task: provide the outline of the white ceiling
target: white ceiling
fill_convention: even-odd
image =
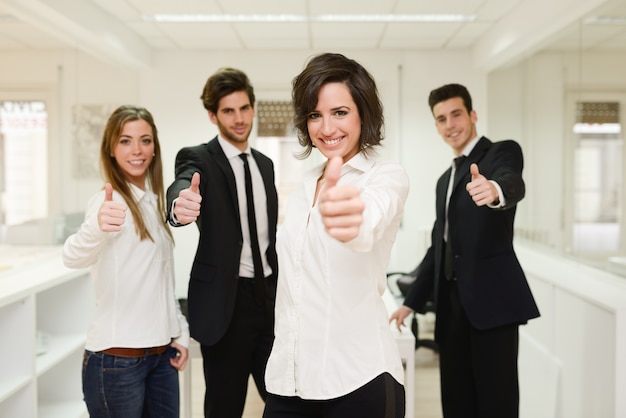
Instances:
[[[588,50],[618,50],[626,53],[626,0],[320,0],[0,0],[0,51],[26,51],[71,48],[78,48],[96,56],[113,58],[130,65],[150,66],[152,54],[162,50],[196,51],[219,50],[241,51],[268,50],[448,50],[469,49],[474,52],[475,64],[491,68],[506,64],[512,59],[541,49],[574,50],[582,46]],[[471,14],[476,15],[475,21],[458,23],[333,23],[310,21],[295,23],[160,23],[142,20],[142,16],[165,13],[188,14],[292,14],[312,16],[327,14]],[[582,19],[595,16],[621,18],[622,24],[581,24]]]

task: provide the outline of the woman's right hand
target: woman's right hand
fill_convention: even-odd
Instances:
[[[125,220],[127,205],[124,203],[113,201],[112,196],[113,190],[110,183],[105,183],[105,198],[98,212],[98,225],[103,232],[119,232]]]

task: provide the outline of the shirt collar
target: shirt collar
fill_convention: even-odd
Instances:
[[[219,143],[228,159],[233,159],[231,158],[238,157],[242,152],[242,151],[224,139],[218,133],[217,137]],[[251,153],[249,145],[244,152],[245,153],[250,155]]]
[[[374,150],[369,150],[367,156],[364,152],[359,152],[343,165],[342,169],[342,173],[348,170],[355,170],[363,172],[367,171],[368,169],[372,167],[378,158],[378,154]],[[309,173],[311,177],[319,178],[322,174],[326,166],[327,160],[311,170]]]
[[[152,193],[148,185],[148,182],[145,183],[144,190],[138,187],[134,184],[130,182],[128,182],[128,183],[130,187],[130,191],[135,201],[135,202],[139,202],[148,192]]]
[[[471,152],[479,140],[481,138],[478,135],[468,143],[460,155],[465,156],[469,156]]]

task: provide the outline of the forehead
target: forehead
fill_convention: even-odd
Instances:
[[[458,97],[454,97],[438,103],[433,107],[433,113],[436,118],[440,116],[444,116],[460,110],[461,111],[465,111],[464,103],[462,98]]]
[[[227,95],[223,96],[219,101],[218,110],[229,108],[230,109],[238,109],[250,104],[250,100],[247,93],[242,90],[240,91],[236,91]]]
[[[121,128],[120,135],[147,134],[152,134],[152,127],[148,123],[148,122],[143,119],[137,119],[135,120],[131,120],[124,123]]]
[[[324,105],[331,106],[350,105],[354,105],[354,101],[351,93],[347,85],[341,82],[330,82],[323,85],[320,89],[318,95],[318,106]]]

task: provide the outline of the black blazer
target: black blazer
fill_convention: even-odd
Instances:
[[[180,191],[189,187],[194,172],[200,172],[200,192],[202,196],[200,215],[196,222],[199,232],[199,240],[191,271],[188,292],[188,317],[191,336],[203,345],[213,345],[223,337],[231,321],[236,297],[241,253],[243,242],[235,179],[232,169],[217,139],[213,138],[209,143],[181,149],[177,154],[175,166],[175,180],[167,190],[168,221],[173,222],[170,218],[173,201],[178,197]],[[269,158],[256,150],[251,151],[263,178],[267,199],[267,212],[269,232],[269,244],[266,255],[273,272],[271,281],[268,285],[269,293],[275,296],[278,269],[275,247],[278,210],[278,200],[275,182],[273,163]]]
[[[522,269],[513,248],[513,227],[517,203],[525,196],[525,187],[522,177],[523,161],[522,150],[515,141],[509,140],[494,143],[483,136],[459,168],[459,174],[454,184],[449,205],[448,226],[460,299],[470,322],[476,329],[489,329],[508,324],[522,324],[540,315]],[[418,268],[417,278],[405,299],[404,304],[417,311],[421,310],[429,298],[433,295],[437,309],[436,339],[440,330],[447,326],[445,312],[439,312],[440,305],[445,304],[440,292],[443,275],[445,209],[447,189],[451,172],[448,168],[438,180],[436,192],[436,220],[432,231],[431,244]],[[506,203],[504,208],[477,207],[464,187],[472,180],[469,170],[471,163],[477,163],[480,172],[488,179],[496,181],[502,189]]]

